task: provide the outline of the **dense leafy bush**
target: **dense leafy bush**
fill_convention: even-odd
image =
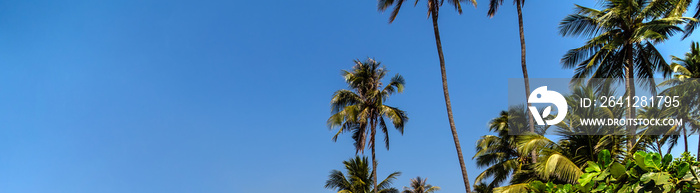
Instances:
[[[603,150],[598,155],[597,162],[588,161],[585,172],[578,180],[578,184],[561,184],[545,183],[538,181],[530,182],[526,188],[531,192],[546,193],[563,193],[594,192],[616,193],[619,192],[664,192],[676,192],[680,193],[691,192],[696,192],[700,190],[700,182],[698,178],[698,168],[700,162],[695,161],[695,158],[688,153],[683,153],[680,158],[675,159],[669,154],[662,157],[659,153],[636,152],[632,159],[627,160],[624,164],[611,158],[609,151]]]

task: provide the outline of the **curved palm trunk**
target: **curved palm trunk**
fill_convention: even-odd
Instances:
[[[432,19],[437,49],[439,57],[442,79],[443,89],[448,118],[452,133],[455,146],[457,152],[462,174],[465,187],[467,193],[471,192],[469,180],[464,161],[460,144],[454,121],[451,105],[448,89],[446,73],[444,57],[442,49],[438,26],[438,10],[437,3],[433,3],[431,7],[432,11]]]
[[[523,75],[525,87],[526,97],[526,101],[529,101],[530,91],[529,78],[526,65],[526,50],[524,33],[524,29],[522,13],[522,4],[521,0],[516,0],[516,2],[518,17],[519,30],[521,49],[521,64]],[[532,116],[532,112],[526,116],[528,116],[528,120],[530,132],[535,132],[534,125],[534,120]],[[536,159],[537,157],[534,149],[531,153],[531,162],[536,164]],[[530,111],[528,108],[528,112]]]
[[[626,65],[625,76],[626,88],[628,92],[628,97],[631,98],[635,95],[634,74],[633,53],[633,45],[629,44],[627,45],[626,56],[627,63]],[[636,141],[636,127],[632,124],[627,124],[626,128],[628,137],[627,143],[628,153],[630,157],[633,154],[632,149]],[[635,109],[632,105],[627,105],[627,119],[629,120],[634,119],[636,114]]]
[[[377,193],[377,188],[378,184],[376,170],[377,172],[377,164],[375,154],[375,144],[376,124],[376,120],[372,119],[371,122],[370,144],[371,152],[372,165],[373,169],[372,172],[372,178],[374,182],[373,193]]]

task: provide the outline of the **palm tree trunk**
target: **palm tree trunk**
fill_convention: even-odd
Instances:
[[[683,135],[684,143],[684,149],[685,151],[683,152],[689,152],[688,147],[687,134],[686,127],[684,126],[682,126]]]
[[[522,13],[522,4],[521,0],[516,0],[516,2],[518,17],[519,30],[521,49],[521,64],[523,75],[525,87],[526,97],[526,101],[529,101],[530,91],[529,78],[527,70],[526,61],[526,47],[525,42],[524,29]],[[534,125],[534,121],[532,111],[528,116],[528,120],[530,132],[535,132]],[[531,153],[531,162],[536,164],[536,153],[534,149]]]
[[[626,89],[628,92],[628,99],[631,100],[635,95],[634,75],[633,52],[633,45],[629,44],[628,43],[626,53],[626,68],[625,73]],[[627,133],[628,137],[627,144],[628,153],[630,153],[629,157],[635,152],[631,152],[633,147],[636,142],[636,126],[632,124],[627,124]],[[627,107],[627,120],[635,119],[635,108],[628,104]]]
[[[446,73],[444,57],[439,33],[438,24],[438,7],[437,3],[433,3],[431,7],[432,19],[437,49],[439,57],[442,79],[443,90],[445,101],[448,117],[449,122],[451,129],[455,146],[457,152],[465,187],[467,193],[471,192],[469,180],[464,161],[460,144],[453,116],[449,94]]]
[[[697,158],[697,161],[700,161],[700,135],[698,135],[699,139],[698,140],[698,146],[697,153],[699,154],[696,154]]]
[[[376,121],[375,119],[371,119],[371,127],[370,140],[371,156],[373,169],[372,172],[372,177],[374,182],[373,193],[377,193],[377,188],[378,184],[377,177],[376,171],[377,173],[377,163],[375,155],[375,145],[376,125]]]

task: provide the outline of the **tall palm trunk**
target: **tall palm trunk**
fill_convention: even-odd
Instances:
[[[377,163],[375,155],[375,145],[376,125],[376,120],[372,119],[370,124],[371,124],[370,144],[371,152],[372,165],[373,167],[372,174],[372,178],[374,182],[373,193],[377,193],[377,188],[378,184],[377,177],[376,171],[377,173]]]
[[[530,91],[529,78],[527,70],[526,61],[526,49],[525,42],[524,29],[522,13],[522,4],[521,0],[516,0],[516,2],[518,17],[519,30],[521,49],[521,64],[523,75],[525,87],[526,97],[526,101],[529,101]],[[530,132],[535,132],[534,125],[533,112],[528,113],[528,119]],[[531,153],[531,162],[536,164],[536,153],[534,149]]]
[[[444,57],[439,33],[438,24],[438,3],[432,3],[431,8],[435,39],[440,62],[443,89],[448,118],[456,149],[457,152],[465,187],[467,193],[471,192],[469,180],[464,161],[460,144],[454,121],[451,105],[448,89]]]
[[[684,143],[684,152],[689,152],[688,148],[687,133],[685,125],[683,125],[682,128]]]
[[[635,95],[634,73],[633,54],[633,46],[629,42],[626,46],[626,68],[625,73],[626,89],[628,93],[628,99],[632,99]],[[636,125],[630,124],[629,120],[634,119],[636,116],[635,108],[628,104],[627,107],[627,126],[626,124],[628,138],[627,143],[627,147],[629,155],[627,156],[631,156],[634,152],[632,152],[634,144],[636,143]]]
[[[697,153],[699,154],[696,154],[697,158],[697,161],[700,161],[700,135],[698,135],[699,139],[698,140],[698,146]]]

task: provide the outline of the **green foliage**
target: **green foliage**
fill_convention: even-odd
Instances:
[[[695,161],[695,158],[688,153],[683,153],[680,158],[675,159],[669,154],[662,157],[660,154],[640,151],[634,154],[634,159],[628,160],[624,165],[612,159],[608,150],[602,150],[598,155],[598,162],[589,161],[585,169],[585,173],[578,179],[578,184],[555,184],[551,182],[545,183],[538,181],[530,182],[527,187],[527,191],[541,193],[566,193],[603,192],[607,193],[628,192],[676,192],[680,193],[691,192],[695,192],[700,190],[700,182],[697,176],[698,168],[700,162]]]
[[[389,149],[389,136],[387,124],[390,120],[396,130],[403,134],[405,124],[408,120],[407,113],[404,111],[392,106],[384,105],[390,95],[403,92],[405,81],[401,75],[396,74],[385,87],[381,80],[387,75],[388,70],[381,66],[381,63],[369,58],[365,61],[355,60],[355,64],[351,71],[343,71],[342,74],[350,90],[346,89],[339,90],[334,93],[331,102],[331,116],[327,122],[329,128],[339,128],[338,132],[331,138],[335,142],[340,134],[346,132],[352,132],[352,137],[355,142],[356,153],[363,153],[366,144],[374,145],[377,126],[384,135],[385,148]]]
[[[404,187],[404,191],[401,192],[404,193],[433,193],[441,189],[440,188],[440,187],[431,185],[426,183],[427,179],[428,178],[421,178],[419,175],[418,177],[411,179],[411,182],[410,187]]]
[[[528,129],[528,125],[523,125],[511,124],[512,122],[523,123],[527,123],[526,110],[523,106],[510,108],[508,111],[502,111],[499,117],[493,119],[489,124],[489,131],[495,132],[497,135],[486,135],[481,137],[476,144],[476,152],[474,158],[478,167],[487,167],[484,171],[475,178],[475,184],[484,183],[483,185],[491,188],[496,187],[507,180],[513,175],[520,173],[522,169],[527,162],[526,156],[522,156],[516,149],[518,135],[510,135],[511,130],[515,130],[515,132],[523,131]],[[489,183],[487,179],[491,180]]]
[[[324,188],[336,190],[339,193],[370,193],[374,184],[371,177],[372,173],[369,166],[370,163],[366,157],[355,156],[357,157],[343,162],[345,168],[347,173],[345,174],[338,170],[331,171],[327,181],[326,182]],[[400,176],[401,172],[394,172],[388,176],[378,184],[378,193],[399,193],[398,189],[391,187],[395,179]]]

